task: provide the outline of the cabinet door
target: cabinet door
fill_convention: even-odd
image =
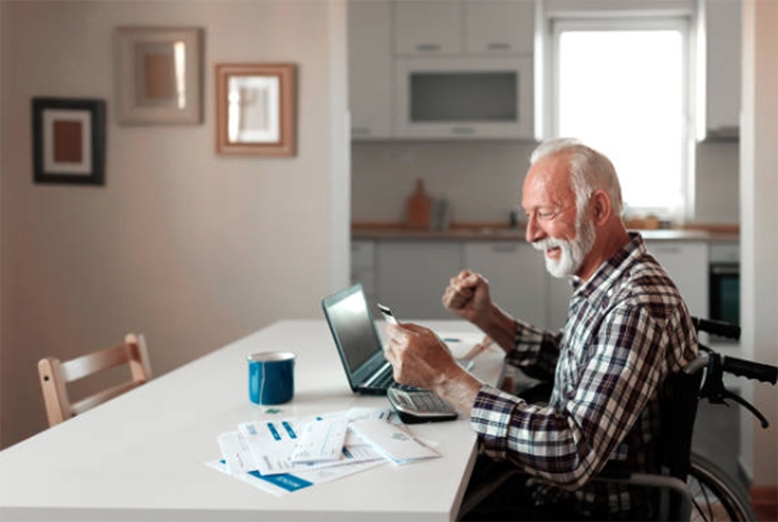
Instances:
[[[692,315],[704,318],[708,316],[708,276],[709,244],[702,242],[688,242],[646,241],[648,250],[659,262],[663,266],[675,283],[686,303],[687,307]]]
[[[351,130],[353,139],[375,139],[392,137],[392,93],[393,71],[391,2],[379,0],[352,0],[348,2],[349,60],[349,104],[351,115]]]
[[[377,266],[378,300],[383,304],[391,307],[401,321],[405,319],[452,319],[456,317],[445,310],[441,302],[441,297],[450,279],[460,271],[462,266],[462,248],[460,242],[382,241],[377,244]]]
[[[546,271],[546,281],[548,296],[548,301],[546,321],[546,328],[553,330],[561,330],[565,325],[567,318],[572,291],[572,285],[569,278],[555,278]]]
[[[496,55],[521,53],[532,54],[534,41],[534,0],[515,0],[511,1],[497,0],[466,0],[464,4],[465,34],[465,49],[467,54],[483,54]]]
[[[728,138],[738,137],[741,91],[741,2],[732,0],[707,0],[705,4],[706,34],[706,92],[706,126],[709,137]]]
[[[464,262],[466,268],[481,273],[489,282],[491,295],[494,302],[517,319],[523,320],[540,327],[545,327],[547,299],[543,256],[526,243],[517,241],[481,242],[465,242]]]
[[[437,0],[415,0],[413,1],[397,1],[394,6],[395,12],[395,53],[399,55],[422,55],[426,56],[460,54],[462,50],[462,2],[450,0],[443,1]]]

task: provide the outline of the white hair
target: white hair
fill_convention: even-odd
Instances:
[[[530,157],[530,163],[534,164],[542,158],[561,153],[570,153],[570,182],[576,198],[577,217],[582,218],[588,206],[589,199],[595,191],[602,190],[608,195],[615,213],[621,216],[623,209],[623,205],[620,184],[614,167],[609,159],[601,153],[585,145],[578,140],[570,138],[557,138],[543,142],[535,148]]]

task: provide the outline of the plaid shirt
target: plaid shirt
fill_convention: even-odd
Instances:
[[[658,391],[667,373],[677,371],[697,355],[696,333],[685,305],[675,285],[654,258],[648,253],[640,235],[631,233],[631,241],[598,269],[588,282],[575,281],[565,329],[558,333],[543,331],[517,320],[516,344],[505,360],[533,376],[555,381],[548,407],[533,406],[514,396],[487,385],[480,389],[472,409],[471,422],[487,455],[498,460],[509,459],[531,478],[528,483],[538,504],[568,504],[583,513],[605,515],[633,512],[642,501],[640,490],[610,483],[587,481],[602,469],[608,460],[626,461],[633,471],[656,471],[658,467],[654,445],[659,427]]]

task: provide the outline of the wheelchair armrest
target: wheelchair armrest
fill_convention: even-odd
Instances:
[[[603,476],[602,473],[591,479],[596,481],[620,483],[636,486],[651,487],[671,490],[677,493],[681,501],[679,508],[680,511],[677,520],[690,521],[693,500],[686,483],[678,478],[661,474],[635,473],[628,474],[628,478],[619,478]]]

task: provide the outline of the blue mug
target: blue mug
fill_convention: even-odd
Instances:
[[[251,401],[257,404],[264,405],[280,404],[290,401],[294,394],[294,372],[295,354],[288,352],[269,351],[252,354],[248,357],[249,375],[249,396]]]

